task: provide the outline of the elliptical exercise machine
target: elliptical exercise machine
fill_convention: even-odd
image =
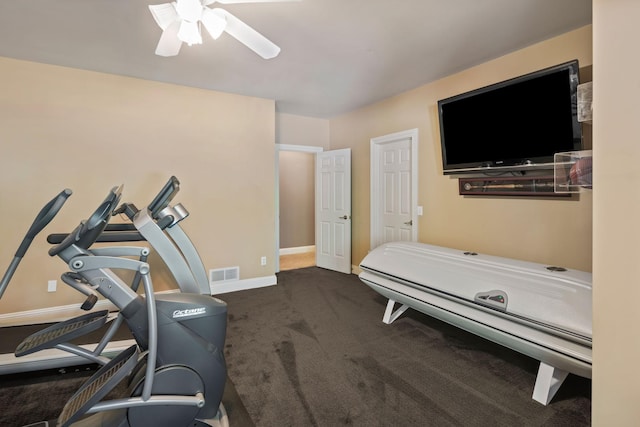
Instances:
[[[65,261],[71,270],[65,282],[89,296],[96,292],[108,299],[119,309],[122,320],[129,328],[137,343],[107,362],[97,354],[86,358],[104,364],[67,402],[57,422],[57,426],[91,427],[178,426],[208,426],[216,424],[224,411],[221,401],[226,379],[226,368],[223,352],[226,329],[226,303],[208,295],[180,293],[158,296],[154,295],[148,264],[124,256],[132,256],[131,248],[105,248],[99,251],[88,249],[104,230],[121,196],[121,188],[114,188],[96,210],[59,244],[50,249],[49,254]],[[27,338],[16,350],[16,355],[29,354],[41,349],[54,347],[73,352],[64,342],[94,330],[105,322],[107,312],[92,313],[54,325]],[[53,218],[71,192],[66,189],[44,207],[32,225],[0,285],[0,297],[34,236]],[[114,273],[112,269],[123,269],[135,271],[143,285],[145,297],[141,296]],[[101,400],[127,377],[126,393],[120,398]],[[86,303],[90,306],[96,301],[89,297]],[[49,426],[46,421],[37,426]]]
[[[168,268],[181,292],[211,295],[207,274],[201,259],[195,247],[179,224],[190,214],[181,203],[170,205],[179,191],[181,183],[172,175],[148,205],[139,210],[133,203],[123,203],[113,211],[113,215],[126,215],[130,223],[109,223],[100,236],[95,240],[99,243],[148,242]],[[97,345],[88,342],[80,346],[69,344],[58,343],[55,348],[65,350],[65,353],[48,350],[44,353],[34,354],[28,357],[16,357],[8,354],[0,355],[0,374],[4,374],[62,367],[83,363],[81,357],[101,364],[105,359],[102,355],[111,357],[131,345],[134,340],[123,338],[122,317],[118,317],[111,321],[113,316],[109,314],[109,328]],[[62,274],[61,279],[68,285],[86,295],[87,299],[81,308],[90,311],[99,298],[99,293],[76,280],[75,273]],[[127,251],[123,246],[119,246],[116,253],[114,248],[89,248],[95,255],[106,254],[138,257],[140,261],[146,262],[149,251],[145,248],[132,247]],[[67,237],[68,233],[48,234],[47,242],[55,245],[59,244]],[[139,274],[131,285],[134,290],[138,288],[140,280]],[[89,316],[94,325],[103,319]],[[39,231],[47,224],[43,224]]]
[[[172,175],[149,204],[140,210],[132,203],[123,203],[113,211],[113,215],[125,215],[130,223],[110,223],[95,241],[100,243],[111,242],[124,242],[147,241],[159,255],[165,263],[181,291],[189,293],[198,293],[210,295],[211,291],[205,267],[195,247],[187,235],[180,226],[180,222],[189,216],[187,209],[180,203],[169,205],[180,190],[180,181]],[[52,244],[58,244],[67,237],[67,233],[54,233],[47,236],[47,241]]]

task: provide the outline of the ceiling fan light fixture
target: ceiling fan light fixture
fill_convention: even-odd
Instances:
[[[218,39],[226,27],[227,23],[226,19],[213,11],[209,8],[205,8],[202,14],[201,20],[204,26],[213,39]]]
[[[224,31],[266,60],[276,57],[280,52],[280,48],[261,34],[222,8],[211,8],[207,6],[217,2],[223,4],[292,1],[301,1],[299,0],[176,0],[170,3],[148,6],[154,19],[163,32],[160,40],[156,49],[156,54],[162,56],[173,56],[177,55],[183,42],[189,45],[202,44],[201,26],[205,27],[214,40],[218,38]]]
[[[175,8],[179,16],[184,20],[191,22],[197,22],[201,18],[203,7],[201,0],[180,0],[175,3]]]
[[[199,27],[197,22],[191,22],[183,20],[180,25],[177,35],[178,39],[186,43],[190,46],[196,44],[202,44],[202,39]]]

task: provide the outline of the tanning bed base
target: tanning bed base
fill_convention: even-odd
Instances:
[[[540,364],[533,393],[534,400],[545,405],[549,403],[569,373],[591,379],[592,357],[591,334],[591,298],[590,273],[574,272],[562,277],[563,271],[550,273],[551,286],[538,291],[546,298],[558,298],[558,289],[566,291],[563,298],[574,298],[583,314],[578,322],[570,321],[569,326],[557,323],[564,313],[560,313],[552,322],[545,322],[538,317],[509,312],[510,302],[518,309],[517,297],[529,297],[536,290],[527,288],[527,279],[534,278],[537,283],[546,278],[547,271],[545,266],[489,256],[464,256],[462,252],[425,244],[403,242],[386,244],[375,249],[362,261],[360,279],[374,290],[389,299],[382,322],[390,324],[411,308],[538,360]],[[475,297],[497,288],[502,289],[507,303],[504,307],[494,306],[463,296],[476,286]],[[522,278],[523,283],[517,283],[508,288],[506,282],[514,282],[514,278]],[[497,284],[486,289],[493,275]],[[538,311],[534,305],[529,304],[532,313]],[[556,274],[560,276],[558,284],[554,282]],[[464,279],[465,283],[460,287],[459,279]],[[545,307],[547,316],[553,317]],[[448,278],[449,288],[444,287]],[[430,276],[437,278],[431,283]],[[537,268],[545,269],[541,274]]]

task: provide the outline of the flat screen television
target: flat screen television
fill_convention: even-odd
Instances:
[[[443,167],[444,174],[479,172],[519,171],[548,167],[553,164],[553,155],[558,152],[580,150],[582,146],[581,127],[577,118],[578,61],[575,60],[438,101]]]

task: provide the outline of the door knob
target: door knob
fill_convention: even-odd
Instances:
[[[346,215],[343,216],[338,218],[341,219],[345,220],[350,219],[350,216]]]
[[[411,226],[412,224],[412,220],[408,221],[403,223],[406,225],[407,225]]]

